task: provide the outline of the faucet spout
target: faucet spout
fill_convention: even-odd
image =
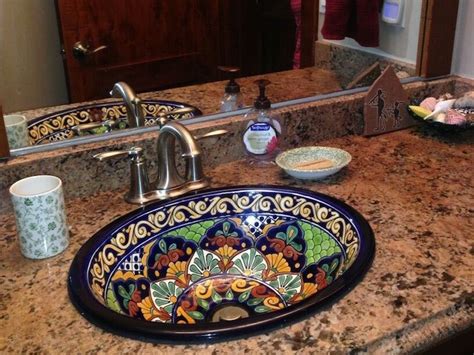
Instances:
[[[162,127],[158,141],[158,165],[159,169],[156,190],[171,190],[185,184],[200,184],[198,186],[207,185],[207,181],[204,177],[202,166],[201,151],[196,141],[190,132],[182,125],[176,122],[171,122]],[[175,158],[175,143],[177,139],[179,143],[186,163],[186,177],[181,176],[177,170]]]
[[[140,98],[136,95],[132,88],[125,82],[118,82],[114,84],[113,88],[110,92],[110,96],[115,97],[121,97],[124,101],[127,111],[127,117],[129,125],[132,128],[145,126],[145,120],[143,112],[142,102]]]

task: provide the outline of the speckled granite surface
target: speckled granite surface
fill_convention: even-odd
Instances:
[[[224,163],[207,170],[213,181],[212,186],[254,183],[280,184],[298,186],[329,194],[345,201],[361,212],[368,220],[375,232],[377,248],[374,264],[364,280],[347,295],[331,307],[289,327],[245,339],[215,344],[181,346],[155,345],[114,336],[90,324],[80,316],[68,299],[66,281],[69,264],[80,246],[95,232],[109,221],[134,208],[122,202],[122,191],[110,191],[67,200],[67,213],[71,231],[71,244],[63,254],[43,261],[30,261],[21,256],[16,240],[14,220],[5,189],[0,194],[0,353],[180,353],[184,354],[287,353],[342,353],[364,351],[383,354],[411,352],[474,324],[474,211],[471,204],[474,199],[474,184],[472,170],[474,163],[473,134],[441,139],[418,128],[367,139],[359,136],[349,136],[323,141],[318,144],[343,148],[352,154],[353,162],[337,175],[321,182],[300,182],[287,177],[274,165],[259,169],[251,168],[242,160]]]
[[[461,96],[466,92],[474,90],[474,79],[473,79],[458,77],[455,82],[454,89],[454,96],[457,97]]]

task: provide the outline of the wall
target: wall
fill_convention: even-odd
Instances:
[[[62,104],[68,102],[65,75],[60,50],[60,43],[55,9],[54,0],[0,0],[0,102],[5,113],[28,109]]]
[[[375,54],[392,59],[411,64],[416,64],[418,41],[421,13],[422,0],[406,0],[404,12],[404,27],[396,26],[380,21],[380,46],[376,48],[369,48],[360,46],[356,41],[350,38],[340,41],[327,41],[322,39],[321,30],[324,20],[324,14],[320,13],[319,20],[319,39],[325,42],[330,42]]]
[[[474,79],[474,0],[460,0],[457,22],[456,33],[454,48],[452,67],[452,73],[469,78]]]

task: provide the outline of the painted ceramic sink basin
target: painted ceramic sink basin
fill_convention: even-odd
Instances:
[[[61,111],[36,118],[28,122],[28,126],[30,141],[30,145],[35,145],[60,141],[75,137],[75,135],[71,128],[77,125],[95,121],[120,120],[126,121],[127,114],[125,105],[120,101],[108,103],[85,105],[71,109]],[[181,108],[189,107],[195,109],[188,113],[168,116],[168,119],[176,120],[195,117],[201,115],[201,111],[193,106],[173,101],[155,100],[143,100],[143,105],[147,127],[155,124],[159,113],[172,111]]]
[[[370,267],[375,248],[373,233],[369,225],[361,215],[349,206],[331,197],[305,190],[282,187],[249,186],[210,190],[169,201],[150,204],[112,222],[86,242],[76,256],[71,266],[68,284],[71,300],[82,314],[93,323],[115,333],[154,342],[190,342],[215,341],[268,331],[274,327],[280,327],[306,316],[333,302],[354,286]]]

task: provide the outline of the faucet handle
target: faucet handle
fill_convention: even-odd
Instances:
[[[170,111],[162,111],[158,112],[158,116],[157,123],[161,129],[169,120],[168,119],[169,116],[177,115],[181,115],[195,111],[194,110],[194,108],[188,107],[185,107]]]
[[[220,136],[229,133],[228,131],[224,129],[219,129],[221,130],[215,130],[202,135],[194,136],[194,138],[195,140],[199,140],[209,138]]]
[[[97,154],[92,157],[100,161],[108,160],[112,158],[130,158],[130,188],[125,197],[125,201],[135,204],[143,204],[149,201],[149,199],[145,198],[145,194],[150,191],[150,188],[148,176],[146,169],[146,160],[144,157],[143,149],[139,147],[133,147],[129,150],[111,151]]]
[[[144,159],[143,156],[143,149],[139,147],[133,147],[129,150],[124,150],[112,151],[101,153],[95,154],[93,157],[98,160],[101,161],[107,160],[111,158],[121,158],[130,157],[132,161],[140,159]]]
[[[81,135],[84,131],[88,131],[94,129],[101,128],[105,128],[105,132],[101,133],[109,132],[112,130],[116,123],[114,120],[107,120],[105,121],[97,122],[93,122],[82,124],[77,125],[72,127],[71,130],[77,135]]]
[[[174,110],[165,112],[163,111],[159,113],[160,115],[163,114],[166,116],[181,114],[185,114],[194,111],[194,108],[190,107],[183,107]]]

